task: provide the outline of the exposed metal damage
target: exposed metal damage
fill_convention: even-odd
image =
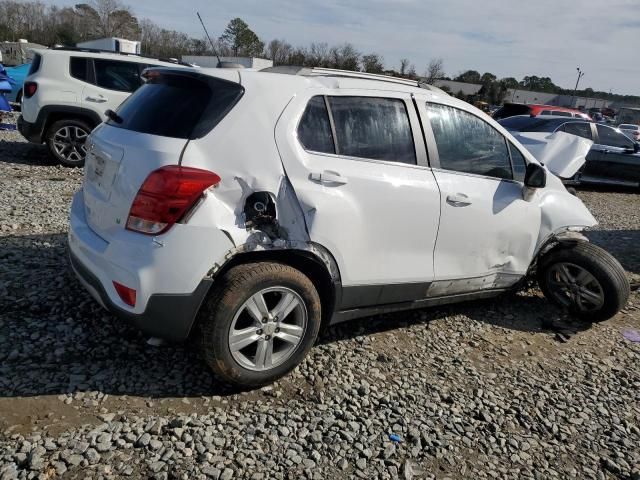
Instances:
[[[304,221],[304,216],[297,199],[293,188],[287,178],[283,176],[280,180],[277,194],[263,190],[254,190],[244,178],[235,177],[243,192],[243,208],[235,220],[233,228],[229,226],[221,226],[236,246],[225,253],[224,262],[218,263],[209,270],[207,276],[211,278],[229,261],[236,255],[250,252],[296,250],[310,253],[324,265],[334,281],[340,281],[340,274],[336,263],[332,256],[324,247],[311,242]],[[220,199],[216,191],[216,198]]]

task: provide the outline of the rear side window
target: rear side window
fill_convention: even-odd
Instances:
[[[601,125],[596,125],[597,130],[599,139],[597,144],[622,148],[634,148],[634,142],[625,135],[621,133],[610,127],[605,126]]]
[[[449,170],[505,179],[513,179],[510,157],[505,138],[496,130],[485,121],[469,113],[459,109],[443,105],[427,103],[427,112],[434,135],[439,155],[440,167]]]
[[[404,101],[400,99],[368,97],[340,96],[328,97],[336,133],[337,154],[354,157],[412,164],[416,164],[416,157],[413,138],[408,115]]]
[[[315,96],[309,102],[298,126],[298,138],[305,149],[312,151],[326,153],[335,153],[335,146],[330,124],[329,115],[326,106],[325,100],[323,96]]]
[[[81,57],[70,57],[70,75],[74,78],[85,82],[89,82],[89,59]]]
[[[118,91],[131,92],[135,91],[141,84],[140,74],[137,63],[100,59],[94,59],[96,82],[97,85],[103,88]]]
[[[39,71],[41,65],[42,57],[40,54],[35,54],[33,58],[32,62],[27,75],[31,75]]]
[[[591,127],[590,123],[581,122],[572,122],[570,123],[565,123],[561,130],[569,134],[576,135],[593,141]]]
[[[212,78],[198,78],[176,74],[162,74],[151,79],[126,100],[118,109],[117,113],[122,119],[121,124],[108,119],[108,125],[142,133],[177,138],[192,139],[201,138],[212,130],[233,107],[243,94],[244,89],[236,83]]]

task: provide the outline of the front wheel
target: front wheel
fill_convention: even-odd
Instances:
[[[312,282],[301,272],[291,267],[280,263],[265,262],[241,265],[233,268],[217,280],[214,292],[207,300],[200,313],[201,345],[205,361],[217,376],[230,383],[243,387],[256,387],[272,382],[286,374],[302,361],[316,340],[321,322],[321,306],[319,296]]]
[[[539,261],[538,270],[538,282],[545,296],[554,303],[566,309],[573,315],[585,321],[594,322],[604,321],[614,316],[626,305],[630,292],[630,286],[623,268],[617,260],[606,251],[588,242],[579,242],[571,246],[557,248],[544,255]]]

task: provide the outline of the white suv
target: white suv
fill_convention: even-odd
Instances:
[[[34,49],[34,58],[23,88],[22,114],[18,121],[18,129],[27,140],[36,143],[46,143],[53,157],[65,166],[83,166],[85,157],[84,142],[91,131],[106,118],[106,111],[115,109],[134,91],[143,83],[140,74],[148,66],[177,66],[173,63],[134,55],[110,53],[95,50],[68,48]]]
[[[630,286],[618,261],[586,240],[578,231],[597,223],[584,205],[489,116],[435,88],[392,78],[317,69],[279,71],[150,69],[145,75],[149,80],[89,137],[84,183],[72,202],[69,238],[71,264],[82,283],[104,307],[130,320],[150,335],[178,341],[197,334],[208,365],[224,380],[249,387],[265,384],[287,373],[303,359],[324,325],[373,314],[490,297],[517,287],[535,271],[546,296],[586,321],[599,321],[615,315],[626,303]]]

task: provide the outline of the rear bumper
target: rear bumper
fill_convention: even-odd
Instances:
[[[78,278],[92,295],[106,309],[124,320],[129,321],[142,331],[149,335],[173,341],[185,340],[188,336],[198,311],[208,292],[213,282],[211,279],[203,279],[192,294],[154,294],[150,296],[144,312],[137,314],[124,310],[112,302],[101,282],[71,251],[69,257],[72,268]]]
[[[32,143],[42,143],[43,122],[39,122],[37,119],[35,123],[28,122],[20,115],[17,121],[17,127],[22,136]]]

